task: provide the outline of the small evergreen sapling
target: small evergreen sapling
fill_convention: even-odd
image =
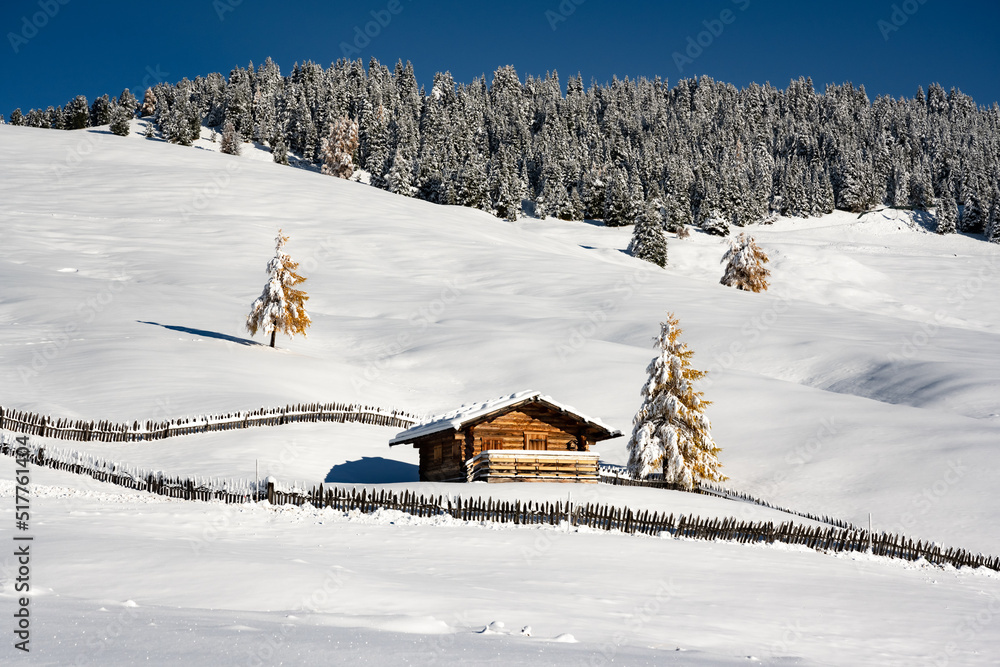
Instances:
[[[692,369],[689,362],[693,352],[677,339],[682,332],[674,315],[669,312],[655,341],[660,353],[647,366],[648,378],[641,391],[643,402],[633,421],[633,431],[627,446],[629,453],[628,471],[640,479],[661,471],[666,481],[691,490],[697,480],[723,481],[727,478],[720,472],[721,464],[718,459],[719,448],[712,438],[710,422],[704,410],[711,404],[703,398],[703,393],[694,389],[694,382],[705,376],[706,372]]]
[[[307,280],[295,272],[299,265],[282,250],[288,239],[279,228],[274,255],[267,265],[268,281],[261,294],[253,303],[246,322],[247,329],[253,336],[259,331],[271,334],[270,346],[275,348],[275,336],[278,331],[290,336],[298,334],[306,335],[306,328],[312,323],[303,304],[309,298],[305,292],[294,287]]]
[[[724,275],[720,282],[724,285],[731,286],[744,291],[761,292],[766,291],[768,287],[767,279],[771,273],[764,265],[770,261],[765,253],[757,246],[753,238],[742,233],[730,241],[730,246],[722,260],[727,263]]]
[[[628,250],[634,257],[648,261],[662,267],[667,266],[668,248],[664,232],[662,215],[658,206],[648,201],[643,206],[634,228],[632,237]]]

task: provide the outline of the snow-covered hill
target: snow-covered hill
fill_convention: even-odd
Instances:
[[[920,218],[896,211],[787,220],[751,230],[772,260],[773,287],[761,295],[720,286],[722,241],[695,231],[689,240],[671,240],[666,271],[623,253],[630,230],[533,218],[510,224],[481,212],[406,199],[363,185],[258,160],[93,131],[59,132],[0,125],[0,405],[74,418],[158,419],[309,401],[352,401],[429,413],[525,389],[538,389],[628,433],[659,322],[668,310],[677,313],[697,366],[712,371],[705,387],[729,485],[796,509],[826,513],[882,528],[984,551],[1000,552],[1000,502],[994,490],[1000,482],[1000,292],[1000,249],[975,238],[927,234]],[[940,605],[954,605],[943,631],[905,649],[911,661],[934,656],[964,615],[987,608],[1000,592],[992,578],[948,575],[951,588],[935,603],[920,591],[934,575],[876,568],[876,578],[823,555],[742,550],[734,545],[674,545],[586,535],[599,561],[557,585],[545,572],[528,575],[543,593],[588,609],[588,620],[563,628],[544,620],[547,632],[591,633],[595,651],[628,619],[629,594],[610,604],[603,592],[581,593],[578,582],[619,584],[632,576],[623,554],[641,551],[642,570],[676,557],[676,579],[715,576],[686,567],[719,565],[719,585],[703,596],[731,608],[726,591],[746,580],[742,567],[771,569],[747,590],[772,613],[768,629],[747,630],[754,604],[724,623],[703,599],[667,643],[720,651],[718,664],[779,642],[782,617],[794,624],[808,589],[843,592],[833,635],[848,636],[870,598],[850,596],[889,576],[884,613],[897,615],[923,600],[873,660],[865,636],[836,655],[823,654],[823,640],[798,641],[771,655],[807,655],[806,663],[851,663],[855,655],[886,665],[915,625],[931,624]],[[265,472],[312,482],[412,482],[414,451],[387,447],[390,429],[317,424],[202,435],[140,445],[75,443],[71,446],[173,473],[249,476],[257,459]],[[242,329],[251,301],[259,294],[278,227],[292,238],[286,249],[301,264],[313,323],[307,339],[280,339],[274,351]],[[326,525],[295,537],[311,544],[305,557],[293,550],[263,550],[229,583],[289,574],[274,558],[350,560],[351,532],[339,524],[329,527],[343,550],[335,556],[322,547]],[[396,591],[414,577],[435,577],[439,547],[420,553],[436,529],[419,526],[407,541],[407,564],[386,557],[379,567],[396,569]],[[458,527],[460,553],[518,554],[525,536],[497,545],[493,533]],[[195,596],[194,607],[254,611],[295,608],[291,601],[250,604],[236,598],[198,597],[194,584],[177,585]],[[504,613],[537,607],[547,598],[506,592],[503,576],[484,582],[483,601],[514,594]],[[410,614],[420,594],[396,604],[388,593],[350,614]],[[106,596],[121,597],[133,586],[157,605],[176,604],[166,580],[156,586],[125,583]],[[377,526],[356,549],[363,556],[400,537],[394,526]],[[212,512],[183,507],[187,526],[170,539],[191,539]],[[461,609],[462,577],[455,578],[431,607]],[[67,572],[52,576],[64,595],[98,600]],[[247,531],[282,534],[281,519],[254,514]],[[771,594],[785,573],[786,556],[800,560],[793,590]],[[122,536],[136,523],[131,503],[111,511],[99,498],[100,512],[116,511]],[[623,462],[625,437],[598,445],[604,460]],[[997,648],[997,623],[975,636],[975,651]],[[800,635],[824,634],[825,611],[815,608]],[[42,505],[54,516],[94,502],[83,499]],[[565,494],[541,485],[504,489],[504,493]],[[51,540],[70,540],[80,529],[54,523]],[[720,500],[699,512],[739,513],[739,505]],[[625,645],[650,647],[657,630],[643,630]],[[730,638],[716,641],[692,628],[707,622]],[[238,550],[246,536],[238,530],[217,545]],[[469,603],[477,622],[488,623],[484,603]],[[664,604],[663,624],[681,618]],[[160,554],[147,562],[158,569],[168,560]]]

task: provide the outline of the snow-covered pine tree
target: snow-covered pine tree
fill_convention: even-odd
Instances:
[[[282,134],[278,133],[272,141],[272,156],[275,163],[284,165],[288,165],[288,147]]]
[[[242,138],[236,130],[232,120],[227,120],[223,128],[220,144],[220,152],[233,155],[240,155],[242,148]]]
[[[757,292],[767,291],[768,285],[767,279],[770,274],[769,270],[764,266],[769,260],[765,253],[757,246],[753,237],[742,233],[730,241],[730,246],[722,260],[727,263],[724,275],[720,282],[724,285],[735,287],[739,290]]]
[[[110,113],[110,131],[114,134],[120,136],[127,136],[130,132],[130,121],[132,118],[132,113],[129,109],[117,104],[113,104]]]
[[[915,209],[927,211],[933,206],[933,188],[930,182],[929,176],[924,170],[912,174],[910,178],[909,193],[909,205]]]
[[[280,229],[276,238],[275,256],[267,264],[268,281],[261,294],[253,303],[246,322],[247,329],[253,336],[259,331],[271,334],[270,346],[275,348],[275,336],[278,331],[290,336],[298,334],[306,335],[306,328],[312,323],[303,304],[309,298],[305,292],[294,287],[307,280],[295,272],[298,266],[283,249],[289,238]]]
[[[990,208],[984,227],[985,238],[988,242],[1000,244],[1000,188],[995,186],[992,198],[992,202]]]
[[[957,226],[958,211],[955,199],[953,195],[950,191],[946,191],[941,198],[935,212],[936,222],[936,232],[939,234],[952,234],[956,232]]]
[[[82,95],[78,95],[67,105],[64,111],[65,115],[65,129],[71,130],[78,129],[83,129],[89,126],[90,122],[90,107],[86,97]]]
[[[983,231],[988,211],[984,207],[981,198],[967,185],[962,214],[958,226],[959,231],[966,233],[978,233]]]
[[[641,201],[638,197],[642,194],[635,191],[637,183],[634,177],[630,177],[624,168],[620,167],[614,170],[607,183],[605,195],[604,221],[606,226],[611,227],[625,226],[635,223]]]
[[[647,366],[648,378],[641,392],[643,402],[633,421],[633,431],[627,446],[629,453],[628,469],[635,477],[644,478],[662,470],[665,481],[690,489],[699,480],[723,481],[727,478],[720,472],[721,464],[718,459],[719,448],[712,438],[710,421],[704,411],[711,403],[703,399],[703,393],[694,389],[694,382],[705,376],[706,372],[693,369],[689,362],[694,352],[677,339],[682,332],[673,313],[668,314],[655,341],[660,353]]]
[[[516,164],[513,160],[507,147],[503,146],[490,162],[488,175],[489,189],[495,214],[499,218],[511,221],[516,221],[521,212],[522,204],[522,192],[521,183],[516,170]]]
[[[659,206],[651,202],[646,202],[641,208],[640,213],[635,224],[628,250],[634,257],[648,261],[664,268],[667,263],[668,248],[663,226],[663,218]]]
[[[723,213],[711,206],[700,225],[701,229],[710,235],[727,236],[730,230],[728,221],[725,217]]]
[[[111,120],[112,104],[107,94],[95,99],[91,105],[90,110],[90,126],[97,127],[110,124]]]
[[[138,107],[138,101],[128,88],[125,88],[119,96],[117,100],[118,106],[124,107],[128,112],[131,118],[134,115]]]
[[[342,117],[336,120],[331,127],[329,135],[323,140],[321,151],[323,158],[322,173],[345,179],[350,178],[354,171],[353,156],[359,145],[358,126],[356,122],[350,119]]]
[[[411,162],[404,154],[402,147],[396,149],[391,168],[386,177],[386,189],[390,192],[408,197],[412,196],[412,166]]]

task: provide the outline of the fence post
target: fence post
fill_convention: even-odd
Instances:
[[[274,482],[268,480],[267,487],[267,499],[270,504],[275,504],[275,491]]]

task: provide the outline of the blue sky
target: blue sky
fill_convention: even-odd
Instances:
[[[817,87],[847,81],[864,85],[872,98],[879,94],[912,96],[918,84],[941,83],[946,89],[955,86],[985,105],[1000,100],[1000,3],[932,0],[805,2],[754,0],[714,0],[707,2],[614,2],[610,0],[565,0],[431,3],[420,0],[296,1],[269,3],[258,0],[173,0],[169,2],[84,2],[80,0],[4,0],[0,9],[0,112],[62,104],[81,92],[91,100],[98,95],[219,71],[272,57],[286,74],[295,62],[309,59],[327,65],[348,53],[367,62],[373,56],[390,65],[399,59],[412,61],[421,84],[428,84],[436,71],[450,70],[459,82],[512,63],[521,75],[557,70],[563,80],[579,71],[587,83],[617,77],[660,76],[674,83],[680,78],[705,74],[741,87],[753,81],[785,87],[790,79],[810,75]]]

